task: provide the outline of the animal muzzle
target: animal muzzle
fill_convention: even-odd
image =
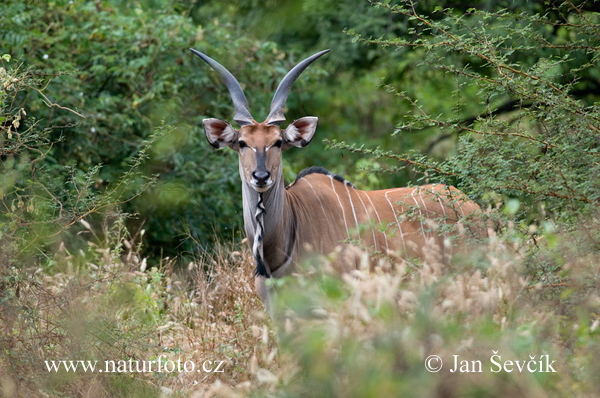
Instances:
[[[256,170],[252,172],[252,180],[251,185],[252,183],[253,188],[259,192],[263,192],[267,190],[272,184],[271,173],[265,170]]]

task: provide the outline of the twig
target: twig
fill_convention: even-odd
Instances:
[[[79,116],[80,117],[85,119],[86,117],[83,115],[67,107],[64,107],[58,104],[54,103],[51,102],[42,92],[42,91],[36,88],[32,88],[35,90],[44,98],[45,102],[45,104],[49,107],[56,107],[60,109],[69,111]]]
[[[564,287],[570,287],[571,285],[567,283],[554,283],[556,284],[539,285],[527,286],[526,289],[534,289],[545,288]]]

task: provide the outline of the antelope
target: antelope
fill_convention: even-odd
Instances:
[[[399,253],[405,258],[423,258],[426,248],[437,247],[445,251],[449,245],[446,233],[437,233],[428,221],[437,218],[448,224],[456,224],[462,219],[479,210],[478,206],[454,187],[437,184],[372,191],[359,190],[343,178],[322,168],[312,167],[300,172],[294,182],[285,187],[282,172],[282,153],[292,147],[303,148],[311,142],[316,130],[318,117],[306,116],[292,122],[284,130],[279,126],[285,121],[284,108],[293,83],[307,66],[330,50],[321,51],[307,58],[290,70],[281,81],[273,97],[269,114],[264,122],[259,123],[251,116],[246,98],[240,84],[226,68],[201,52],[190,49],[221,76],[230,94],[235,110],[233,120],[241,126],[237,131],[228,122],[213,118],[204,119],[203,123],[207,139],[214,148],[230,147],[239,154],[239,172],[242,180],[243,214],[245,231],[256,262],[255,277],[255,289],[268,311],[272,293],[265,280],[290,275],[310,252],[330,254],[340,245],[349,245],[351,241],[359,239],[372,252],[387,255]]]

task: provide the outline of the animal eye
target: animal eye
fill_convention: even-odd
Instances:
[[[282,142],[283,142],[280,138],[279,140],[275,142],[276,143],[272,145],[275,147],[280,148],[282,146]]]
[[[239,148],[243,148],[247,147],[247,145],[245,141],[241,141],[241,140],[238,142]]]

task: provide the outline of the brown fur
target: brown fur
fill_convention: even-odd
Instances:
[[[444,234],[436,231],[440,224],[456,224],[460,218],[467,216],[480,209],[475,203],[469,200],[457,189],[438,184],[421,186],[416,188],[401,188],[373,191],[362,191],[323,174],[315,173],[306,176],[289,187],[286,193],[286,201],[289,205],[287,211],[294,212],[298,225],[296,254],[300,260],[309,249],[321,253],[331,253],[339,245],[349,241],[360,242],[362,247],[372,252],[377,248],[378,253],[409,258],[423,258],[427,247],[433,247],[448,254],[453,251],[444,247]]]

